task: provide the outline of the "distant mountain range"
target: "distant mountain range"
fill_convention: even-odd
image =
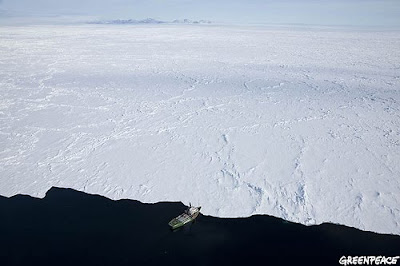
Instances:
[[[172,24],[209,24],[212,22],[208,20],[191,20],[187,19],[168,21],[164,21],[158,20],[151,18],[147,18],[142,20],[130,19],[126,19],[106,20],[102,20],[86,22],[89,24],[167,24],[165,23]]]

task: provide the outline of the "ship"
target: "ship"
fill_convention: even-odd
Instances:
[[[185,211],[185,212],[178,216],[173,219],[168,223],[171,228],[172,229],[176,229],[183,226],[188,223],[196,219],[200,212],[201,207],[192,207],[190,203],[189,209],[188,207]]]

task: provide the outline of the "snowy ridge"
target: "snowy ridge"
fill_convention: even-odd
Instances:
[[[68,187],[117,199],[128,198],[145,202],[178,201],[200,205],[204,214],[222,217],[237,217],[263,213],[306,224],[333,222],[375,232],[400,234],[400,73],[400,32],[347,32],[325,30],[212,27],[187,27],[183,25],[165,25],[161,27],[135,27],[113,28],[86,25],[77,27],[4,27],[0,29],[0,63],[4,66],[0,71],[0,194],[6,196],[23,193],[42,198],[51,186]]]
[[[128,19],[104,20],[92,21],[86,22],[89,24],[166,24],[164,23],[173,24],[209,24],[212,22],[208,20],[191,20],[187,19],[168,21],[157,20],[152,18],[147,18],[142,20]]]

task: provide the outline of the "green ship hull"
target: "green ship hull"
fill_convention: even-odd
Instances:
[[[184,213],[173,219],[168,223],[171,228],[172,229],[176,229],[183,226],[188,223],[196,219],[200,212],[201,207],[196,208],[194,207],[190,207],[189,209],[184,212]]]

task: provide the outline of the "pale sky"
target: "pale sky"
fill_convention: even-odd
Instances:
[[[82,17],[87,16],[108,19],[133,19],[154,18],[162,20],[187,19],[206,19],[222,23],[231,23],[250,24],[255,23],[327,25],[382,26],[400,27],[400,0],[263,0],[152,0],[18,0],[0,0],[0,18],[5,19],[15,17],[27,17],[34,19],[39,17],[70,16]]]

